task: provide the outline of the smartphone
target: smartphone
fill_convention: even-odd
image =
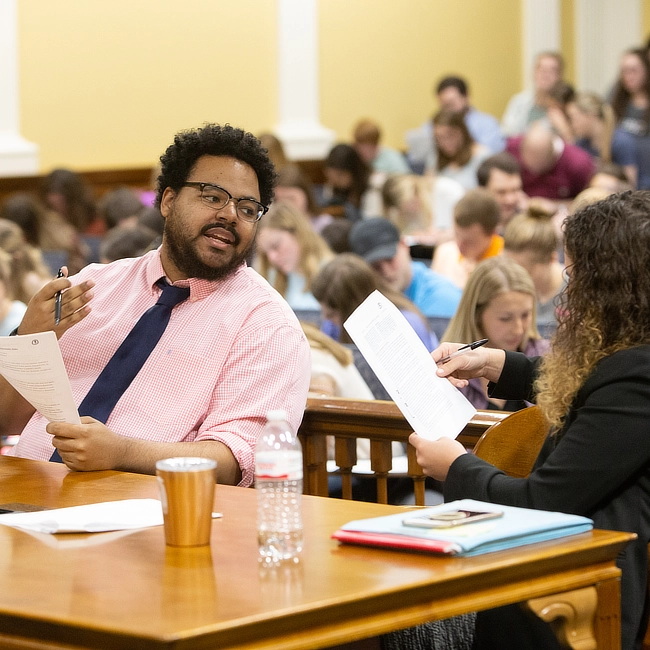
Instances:
[[[503,511],[473,511],[460,509],[445,512],[435,513],[407,518],[402,521],[403,525],[425,528],[445,528],[458,526],[501,517],[503,516]]]

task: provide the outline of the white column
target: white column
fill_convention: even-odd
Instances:
[[[318,38],[317,0],[278,0],[278,55],[279,77],[279,123],[275,129],[275,134],[282,141],[288,156],[292,160],[324,158],[335,141],[335,133],[320,124],[319,115]]]
[[[522,9],[523,27],[522,31],[523,39],[523,70],[524,86],[528,88],[532,87],[532,74],[536,55],[543,51],[560,51],[560,40],[561,28],[559,0],[523,0]]]
[[[595,92],[604,97],[608,94],[618,76],[620,54],[627,49],[640,47],[642,39],[642,11],[641,0],[576,0],[575,9],[576,35],[576,57],[577,87],[581,90]]]
[[[19,133],[19,103],[16,0],[0,0],[0,160],[0,176],[13,176],[35,174],[39,172],[38,147],[22,138]]]

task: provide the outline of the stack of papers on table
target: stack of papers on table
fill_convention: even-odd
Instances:
[[[469,499],[464,499],[429,508],[407,511],[397,514],[349,522],[331,536],[342,542],[397,549],[426,551],[451,555],[471,556],[520,546],[586,532],[593,528],[593,521],[581,516],[493,504]],[[403,520],[430,514],[447,512],[458,509],[489,512],[503,512],[501,517],[453,527],[433,529],[403,525]]]
[[[130,499],[33,512],[8,513],[0,515],[0,524],[40,533],[88,533],[112,531],[132,530],[163,524],[163,515],[160,501],[153,499]]]

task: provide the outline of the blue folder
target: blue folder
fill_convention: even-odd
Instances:
[[[469,499],[464,499],[429,508],[424,508],[386,516],[353,521],[346,524],[331,536],[342,542],[409,550],[419,550],[461,556],[470,556],[507,549],[590,531],[593,527],[593,521],[583,516],[493,504]],[[403,521],[414,517],[448,512],[453,510],[496,511],[503,513],[502,517],[446,528],[429,529],[403,525]]]

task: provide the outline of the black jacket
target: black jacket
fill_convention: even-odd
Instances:
[[[596,528],[635,532],[639,538],[628,545],[616,563],[622,570],[622,649],[639,647],[637,639],[643,636],[648,612],[648,544],[650,540],[650,344],[615,353],[601,360],[579,391],[567,415],[563,429],[547,439],[528,478],[520,479],[509,477],[488,463],[470,454],[461,456],[452,464],[444,488],[445,501],[470,498],[507,505],[578,514],[592,518]],[[515,353],[506,353],[506,362],[499,382],[491,386],[491,396],[534,401],[532,386],[540,360]]]

